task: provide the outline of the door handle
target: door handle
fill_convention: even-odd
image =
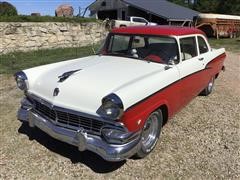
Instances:
[[[200,61],[204,60],[203,56],[202,58],[197,59]]]

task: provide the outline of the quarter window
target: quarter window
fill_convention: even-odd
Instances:
[[[195,37],[186,37],[188,38],[184,38],[180,39],[180,44],[181,50],[182,60],[185,60],[190,59],[196,56],[197,56],[197,50],[196,41]]]
[[[206,43],[206,42],[202,37],[198,36],[198,40],[199,50],[200,54],[202,54],[208,52],[208,47]]]
[[[115,35],[116,36],[111,36],[109,49],[107,50],[110,52],[116,52],[127,51],[129,44],[130,37],[129,36]]]

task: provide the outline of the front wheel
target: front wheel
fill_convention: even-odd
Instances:
[[[207,96],[210,94],[211,94],[212,90],[213,90],[215,78],[213,77],[212,77],[209,82],[207,86],[200,94],[200,95]]]
[[[160,135],[163,122],[163,118],[161,110],[157,110],[150,114],[144,125],[141,137],[140,147],[138,151],[135,156],[135,157],[139,158],[143,158],[149,154],[154,148],[156,145]]]

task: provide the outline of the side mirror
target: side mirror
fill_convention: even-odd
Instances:
[[[175,56],[169,59],[171,60],[168,61],[168,65],[175,65],[179,63],[179,61],[177,57],[178,56]]]
[[[168,62],[168,65],[175,65],[175,63],[174,59],[170,59]]]
[[[177,59],[170,59],[165,67],[165,70],[167,70],[173,67],[170,66],[175,65],[177,64],[177,61],[176,63]]]
[[[137,50],[136,49],[132,49],[131,51],[131,55],[136,58],[138,58]]]

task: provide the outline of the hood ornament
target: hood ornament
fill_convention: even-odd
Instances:
[[[80,69],[76,69],[78,70],[74,70],[63,73],[62,75],[58,76],[59,80],[58,82],[62,82],[68,78],[70,76],[76,72],[82,70]]]

